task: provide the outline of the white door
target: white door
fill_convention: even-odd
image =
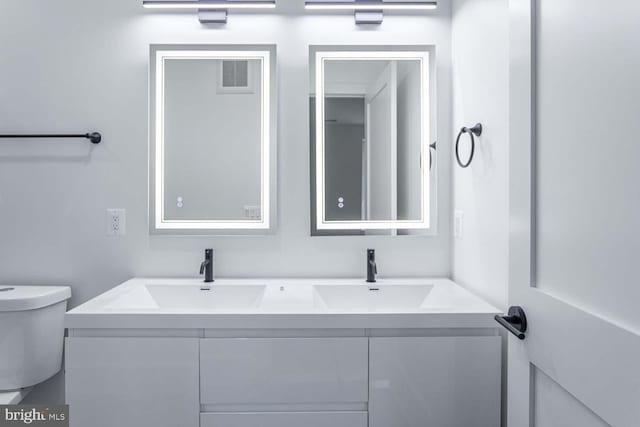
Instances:
[[[389,221],[397,218],[397,62],[392,60],[367,91],[365,98],[366,118],[367,188],[366,195],[368,220]]]
[[[508,427],[590,426],[640,427],[640,286],[637,279],[640,262],[640,53],[640,3],[636,0],[510,0],[511,29],[510,110],[510,304],[523,307],[529,324],[525,340],[509,337]]]

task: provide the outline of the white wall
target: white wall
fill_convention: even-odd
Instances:
[[[397,217],[397,195],[396,174],[397,163],[389,159],[394,159],[396,151],[397,104],[396,99],[397,83],[396,85],[397,66],[396,62],[390,62],[374,84],[368,88],[365,100],[365,107],[367,111],[366,132],[366,181],[366,201],[367,205],[366,220],[386,221]]]
[[[439,141],[450,141],[450,11],[447,1],[429,16],[387,16],[382,26],[367,28],[355,26],[352,15],[304,15],[302,0],[278,0],[278,15],[230,14],[228,26],[202,27],[193,13],[156,13],[143,9],[140,0],[66,0],[55,2],[25,0],[0,3],[0,128],[1,132],[102,131],[105,141],[95,148],[81,141],[0,142],[0,284],[67,284],[73,287],[72,307],[134,276],[195,276],[205,247],[217,248],[216,268],[219,276],[364,276],[366,247],[376,247],[381,276],[449,275],[451,251],[449,233],[450,153],[443,142],[439,155],[439,237],[309,237],[308,44],[437,44]],[[277,43],[279,75],[279,166],[278,170],[279,212],[277,234],[266,237],[183,237],[149,236],[147,230],[148,48],[151,43],[257,43]],[[127,208],[127,237],[120,238],[105,237],[105,208]],[[59,392],[41,399],[48,402],[61,398]]]
[[[255,70],[249,78],[253,80],[252,91],[243,93],[220,93],[222,59],[188,60],[167,60],[165,64],[164,157],[164,210],[166,219],[181,220],[197,220],[204,219],[237,220],[246,219],[244,206],[261,206],[261,92],[262,74],[260,62],[254,59],[249,61]],[[183,197],[183,207],[177,207],[177,197]]]
[[[509,140],[508,113],[509,29],[508,0],[453,0],[452,12],[453,128],[452,146],[455,137],[462,126],[472,126],[479,121],[484,125],[484,133],[476,141],[476,152],[471,166],[462,170],[453,159],[453,210],[463,212],[463,224],[461,237],[452,239],[452,279],[506,312],[508,297],[508,237],[509,229],[508,178]],[[502,426],[506,425],[507,341],[503,333],[502,400]],[[469,142],[466,135],[461,145]],[[468,151],[461,149],[461,156]]]
[[[508,81],[508,0],[454,0],[452,11],[453,93],[453,117],[454,139],[461,126],[471,126],[480,121],[484,125],[483,137],[477,138],[475,157],[470,167],[462,170],[453,159],[453,208],[463,213],[463,236],[453,240],[453,279],[500,308],[506,309],[508,277]],[[468,136],[464,136],[465,140],[460,144],[468,144]]]
[[[421,132],[421,100],[420,91],[415,89],[420,87],[420,68],[418,62],[398,61],[397,112],[397,180],[398,220],[412,220],[420,217],[421,207],[421,165],[424,160],[426,168],[428,159],[421,159],[420,152]]]

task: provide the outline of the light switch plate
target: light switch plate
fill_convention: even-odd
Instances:
[[[461,239],[463,239],[464,233],[464,213],[460,210],[455,210],[454,213],[454,223],[453,230],[454,238]]]

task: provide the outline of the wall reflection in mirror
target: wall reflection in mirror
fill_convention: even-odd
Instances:
[[[252,50],[234,46],[224,49],[215,46],[205,47],[178,47],[152,48],[155,126],[152,130],[155,137],[152,141],[155,167],[152,209],[152,222],[154,230],[200,230],[269,229],[272,192],[271,148],[274,142],[271,133],[271,72],[272,50]]]
[[[425,50],[346,51],[312,48],[312,86],[314,90],[310,99],[312,155],[312,235],[331,234],[410,234],[429,230],[431,226],[430,186],[430,77],[429,52]]]

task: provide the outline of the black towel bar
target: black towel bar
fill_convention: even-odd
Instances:
[[[0,138],[10,139],[27,138],[33,139],[36,138],[84,138],[88,139],[91,143],[96,144],[100,143],[102,140],[102,135],[98,132],[89,132],[91,133],[77,134],[6,134],[0,135]]]

